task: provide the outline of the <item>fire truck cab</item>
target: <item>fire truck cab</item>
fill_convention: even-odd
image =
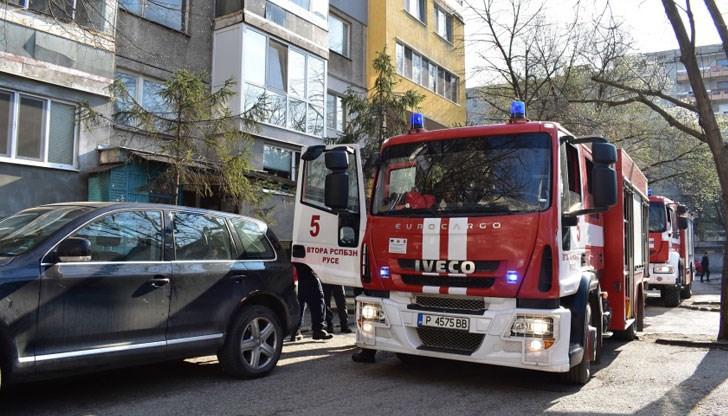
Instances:
[[[678,306],[682,299],[689,299],[692,294],[692,283],[695,275],[694,262],[694,239],[693,216],[686,207],[664,196],[650,196],[649,227],[649,241],[651,272],[646,282],[646,288],[660,290],[661,298],[666,306],[673,307]]]
[[[510,122],[505,124],[425,131],[415,118],[411,132],[386,140],[378,157],[378,170],[367,202],[358,146],[310,146],[303,154],[298,186],[292,259],[300,268],[317,274],[324,282],[363,287],[366,293],[357,297],[357,346],[393,352],[404,361],[416,355],[561,373],[567,383],[584,384],[590,379],[590,363],[598,359],[603,340],[615,331],[629,339],[641,328],[644,299],[642,280],[647,267],[647,180],[628,156],[600,137],[576,137],[554,122],[529,122],[517,107]]]

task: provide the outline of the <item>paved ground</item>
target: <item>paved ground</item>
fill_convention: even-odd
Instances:
[[[716,341],[719,325],[720,294],[721,276],[715,276],[708,282],[694,281],[692,289],[693,294],[691,298],[683,300],[679,309],[668,315],[664,313],[670,309],[663,306],[657,291],[648,291],[646,315],[649,319],[650,325],[646,326],[643,335],[659,344],[728,349],[728,343]]]

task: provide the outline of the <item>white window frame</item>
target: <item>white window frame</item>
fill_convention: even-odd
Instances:
[[[138,104],[144,108],[144,81],[152,82],[160,85],[164,84],[164,81],[153,78],[147,77],[131,72],[123,70],[116,70],[115,73],[115,79],[118,79],[116,74],[122,74],[131,77],[135,79],[135,94],[131,98]],[[117,119],[117,122],[121,124],[126,125],[123,121]],[[147,107],[145,110],[149,110]],[[115,106],[114,109],[115,112]]]
[[[3,137],[2,140],[7,140],[8,154],[0,154],[0,162],[4,162],[52,168],[78,171],[79,124],[77,103],[49,98],[39,95],[4,88],[0,88],[0,91],[10,95],[9,105],[10,111],[8,123],[9,137]],[[18,147],[18,127],[20,116],[20,96],[43,101],[43,107],[41,141],[41,157],[37,159],[21,157],[17,155]],[[57,103],[74,107],[73,139],[72,164],[48,162],[49,155],[51,126],[51,114],[53,103]]]
[[[434,9],[434,15],[435,33],[439,36],[444,40],[452,44],[453,40],[453,17],[452,13],[450,13],[443,7],[439,4],[435,2]],[[443,28],[441,27],[440,16],[444,16],[444,21],[445,27]]]
[[[297,181],[297,162],[300,156],[300,152],[293,150],[274,145],[264,144],[263,159],[263,169],[265,172],[266,166],[266,159],[265,161],[266,148],[274,149],[277,151],[282,151],[291,154],[290,174],[288,178],[293,181]],[[266,171],[267,174],[278,177],[283,177],[278,175]]]
[[[351,50],[350,46],[351,34],[351,24],[343,19],[334,14],[329,13],[328,21],[335,20],[341,24],[343,28],[342,38],[341,41],[343,51],[338,51],[331,48],[331,32],[329,32],[329,49],[334,52],[338,54],[346,57],[350,57]]]
[[[427,4],[427,0],[404,0],[404,9],[413,17],[420,22],[426,25],[426,18],[427,14],[426,12]]]
[[[174,27],[160,21],[150,18],[146,12],[149,2],[152,1],[155,5],[160,5],[158,0],[135,0],[135,2],[139,4],[140,9],[140,13],[124,8],[119,0],[119,8],[123,9],[129,13],[173,30],[186,33],[188,22],[188,12],[190,0],[181,0],[180,9],[180,27]]]
[[[299,48],[278,38],[276,38],[265,32],[260,31],[250,26],[245,26],[243,30],[249,30],[265,38],[265,60],[264,64],[266,67],[264,72],[265,76],[262,85],[258,83],[249,81],[245,79],[246,73],[243,74],[243,90],[248,86],[262,90],[267,94],[272,94],[285,97],[286,105],[286,111],[285,124],[283,125],[270,122],[266,119],[259,122],[268,125],[293,131],[299,134],[303,134],[315,137],[324,137],[327,123],[326,116],[326,106],[327,80],[325,75],[327,72],[327,61],[321,57]],[[281,44],[287,47],[289,56],[291,51],[304,55],[306,63],[304,71],[305,87],[305,97],[298,97],[292,94],[289,87],[290,79],[289,69],[286,66],[286,83],[284,91],[279,90],[268,86],[268,81],[269,46],[271,41]],[[310,108],[316,106],[309,88],[309,83],[311,82],[310,63],[314,59],[323,63],[323,77],[321,112],[322,110],[322,122],[319,135],[315,131],[309,132],[309,122]],[[305,117],[304,124],[306,127],[304,131],[294,128],[290,112],[291,100],[299,101],[305,103]],[[248,108],[248,103],[244,103],[244,108]],[[287,57],[287,63],[291,60]],[[246,47],[245,40],[243,48]],[[245,60],[242,65],[245,67]]]
[[[85,28],[105,32],[108,25],[106,21],[106,15],[101,15],[102,22],[97,22],[101,24],[101,27],[96,27],[92,25],[87,25],[77,21],[76,19],[77,5],[83,1],[85,2],[90,0],[72,0],[72,12],[68,19],[63,18],[63,16],[58,16],[52,15],[52,17],[62,21],[73,21]],[[41,10],[30,8],[30,0],[8,0],[7,3],[10,6],[14,6],[42,14],[48,14]],[[97,0],[97,3],[105,6],[108,4],[107,0]],[[56,0],[56,3],[49,3],[49,6],[53,5],[54,6],[59,7],[60,1]],[[62,13],[67,15],[64,11]],[[103,11],[105,14],[105,8]]]
[[[330,90],[327,94],[327,123],[332,120],[328,116],[329,107],[328,104],[328,96],[333,97],[334,101],[334,107],[332,110],[335,115],[340,111],[342,112],[341,125],[339,125],[337,116],[333,118],[333,122],[334,126],[327,125],[326,129],[333,130],[339,132],[343,132],[346,127],[348,121],[347,118],[346,106],[342,102],[343,97],[339,94]]]
[[[459,76],[441,66],[437,65],[434,61],[403,43],[396,41],[395,66],[398,74],[454,103],[459,103],[460,91]],[[428,61],[429,81],[426,86],[422,74],[423,62]],[[407,66],[406,62],[408,51],[412,57],[412,68],[410,76],[407,73]],[[452,82],[447,86],[443,85],[448,75]],[[433,81],[432,72],[433,66],[436,70],[437,77]],[[420,63],[419,70],[414,67],[416,62]],[[440,75],[442,72],[442,85],[440,82]],[[430,84],[435,81],[434,89]],[[445,94],[446,91],[450,91],[450,96]],[[402,52],[401,57],[402,61],[400,61],[400,49]],[[452,87],[455,86],[454,92]]]

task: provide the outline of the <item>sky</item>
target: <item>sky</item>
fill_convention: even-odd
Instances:
[[[623,20],[625,29],[629,32],[638,51],[646,53],[673,49],[677,49],[678,45],[660,0],[582,0],[582,5],[587,5],[587,10],[593,10],[608,2],[615,17]],[[696,45],[704,45],[720,43],[720,39],[712,20],[702,0],[692,0],[691,4],[696,22]],[[562,18],[567,21],[573,18],[575,0],[546,0],[546,13],[555,19]],[[468,53],[466,45],[466,70],[468,74],[468,80],[472,79],[473,68],[480,63],[474,58],[475,54]],[[478,24],[478,20],[470,18],[465,13],[466,25],[466,40],[468,35],[483,29]],[[725,19],[728,22],[728,0],[715,0]],[[465,0],[475,6],[482,4],[483,0]],[[685,4],[685,0],[677,0],[678,4]]]

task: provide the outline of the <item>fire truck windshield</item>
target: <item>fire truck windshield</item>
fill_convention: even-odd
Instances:
[[[650,201],[649,218],[649,233],[662,232],[667,229],[667,222],[665,206],[664,202],[654,201]]]
[[[468,216],[483,215],[496,215],[542,211],[549,207],[551,198],[551,139],[547,133],[528,133],[522,134],[472,137],[408,143],[386,147],[381,154],[378,179],[373,195],[372,215]]]

